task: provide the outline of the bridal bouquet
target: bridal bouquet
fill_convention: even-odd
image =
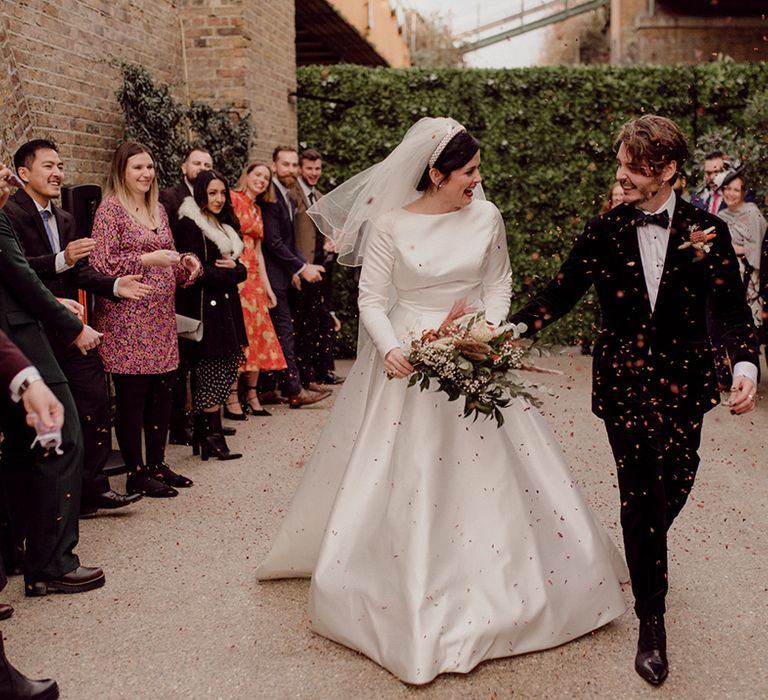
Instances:
[[[464,397],[464,417],[473,416],[494,417],[499,428],[504,422],[502,411],[515,397],[520,397],[538,407],[542,401],[531,392],[538,390],[553,393],[543,385],[526,380],[518,376],[515,370],[557,374],[561,372],[535,367],[531,361],[530,341],[522,340],[519,335],[526,330],[525,324],[510,324],[494,327],[486,321],[484,312],[476,312],[463,300],[456,303],[438,328],[425,331],[418,339],[412,340],[408,359],[415,369],[408,386],[418,385],[421,390],[427,390],[433,380],[437,382],[439,390],[445,392],[451,401]]]

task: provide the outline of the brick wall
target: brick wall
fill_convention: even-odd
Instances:
[[[3,109],[1,137],[6,140],[6,158],[25,138],[50,137],[58,143],[71,182],[103,182],[111,154],[123,135],[123,119],[114,94],[120,85],[119,59],[145,66],[156,80],[170,84],[178,99],[202,99],[217,107],[232,103],[238,110],[252,110],[258,135],[256,152],[263,157],[275,140],[296,141],[295,108],[289,103],[288,93],[295,86],[295,51],[293,2],[260,0],[27,0],[4,3],[0,26],[0,55],[4,69],[0,78],[0,103]],[[182,34],[185,40],[189,85],[185,85]]]
[[[768,56],[768,21],[763,17],[727,17],[727,3],[722,3],[722,15],[702,17],[679,15],[675,16],[664,14],[660,8],[652,15],[648,15],[648,0],[611,0],[611,62],[619,64],[642,63],[667,64],[680,63],[693,64],[708,61],[719,54],[726,54],[738,62],[750,62],[765,61]]]
[[[279,143],[295,143],[297,137],[295,100],[289,99],[289,93],[295,91],[295,29],[294,6],[292,2],[271,2],[267,0],[186,0],[182,5],[186,53],[191,98],[209,101],[215,105],[233,104],[237,109],[251,112],[256,135],[253,156],[263,159],[271,158],[272,148]]]

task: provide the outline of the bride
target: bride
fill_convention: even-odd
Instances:
[[[446,672],[467,672],[484,660],[544,649],[568,642],[617,618],[627,607],[619,582],[627,577],[624,563],[574,482],[554,437],[539,414],[519,398],[504,410],[505,422],[501,429],[492,421],[474,423],[461,416],[460,402],[448,402],[446,395],[406,387],[411,368],[404,351],[411,337],[440,323],[457,299],[468,298],[496,324],[505,320],[511,298],[511,275],[504,224],[496,207],[482,198],[479,145],[456,120],[426,117],[415,124],[387,158],[320,199],[309,211],[322,231],[334,238],[343,262],[362,263],[359,291],[360,320],[365,332],[356,361],[340,393],[270,551],[257,570],[258,579],[311,577],[309,615],[313,631],[363,653],[407,683],[423,684]]]

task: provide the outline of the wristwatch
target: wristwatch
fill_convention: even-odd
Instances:
[[[38,374],[39,375],[32,375],[24,379],[18,388],[17,394],[21,398],[31,384],[38,381],[42,381],[42,377]]]

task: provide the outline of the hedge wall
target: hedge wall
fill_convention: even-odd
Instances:
[[[676,120],[689,136],[691,151],[704,133],[722,124],[739,130],[747,98],[768,86],[768,65],[719,62],[700,66],[634,67],[593,66],[492,70],[368,69],[354,66],[308,67],[299,69],[299,128],[301,145],[318,148],[324,155],[324,176],[321,185],[328,189],[385,156],[414,121],[423,116],[452,116],[463,123],[481,141],[485,193],[500,209],[506,222],[513,269],[513,310],[551,277],[587,218],[598,211],[615,172],[612,142],[619,127],[629,118],[648,112],[662,114]],[[586,298],[569,317],[548,329],[548,341],[567,344],[594,333],[594,302]],[[355,282],[349,270],[341,269],[337,277],[338,301],[345,328],[342,349],[351,350],[356,336]],[[688,171],[697,175],[697,164],[689,164]]]

